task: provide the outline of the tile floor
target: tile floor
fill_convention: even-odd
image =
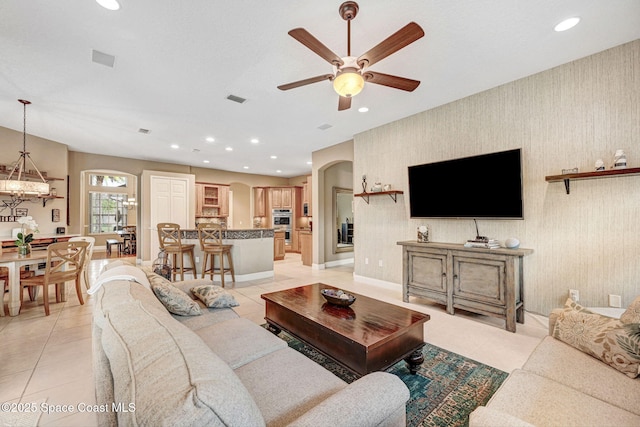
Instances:
[[[51,316],[45,316],[41,300],[26,303],[20,315],[15,317],[0,317],[0,402],[45,402],[49,405],[70,405],[76,412],[66,412],[60,407],[61,412],[41,415],[39,426],[91,426],[96,424],[95,414],[85,409],[95,403],[91,362],[91,330],[92,298],[85,296],[85,305],[80,305],[72,287],[68,287],[68,302],[51,305]],[[285,260],[275,262],[275,278],[239,283],[228,287],[240,304],[235,310],[239,315],[260,324],[264,323],[264,305],[260,297],[262,293],[318,282],[322,282],[430,314],[431,320],[425,324],[425,341],[508,372],[522,366],[535,346],[547,334],[547,321],[545,317],[527,314],[524,325],[518,324],[516,333],[505,332],[503,320],[462,313],[447,315],[442,306],[433,305],[423,300],[414,300],[410,303],[402,303],[400,287],[368,284],[354,280],[352,266],[344,266],[322,270],[314,270],[301,264],[300,255],[288,253]],[[90,277],[95,278],[109,259],[100,259],[91,261]]]

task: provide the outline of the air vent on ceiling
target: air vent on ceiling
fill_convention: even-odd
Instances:
[[[320,126],[317,128],[321,130],[326,130],[332,127],[332,125],[328,124],[324,124]]]
[[[92,61],[95,63],[99,64],[113,68],[114,66],[115,60],[115,56],[104,53],[96,50],[92,50]]]
[[[142,128],[139,128],[138,132],[144,134],[149,134],[150,132],[150,130]]]
[[[237,96],[231,94],[225,99],[236,102],[241,104],[247,101],[247,99]]]

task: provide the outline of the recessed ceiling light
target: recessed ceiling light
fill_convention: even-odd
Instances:
[[[208,160],[203,160],[203,163],[208,164],[211,162]]]
[[[280,170],[276,170],[276,173],[282,173],[282,171]]]
[[[277,156],[275,155],[271,155],[270,158],[273,159],[277,159]]]
[[[368,107],[361,107],[357,110],[362,113],[367,112],[369,111]]]
[[[173,149],[178,149],[180,148],[178,144],[171,144],[170,148],[171,147]]]
[[[215,141],[215,138],[211,137],[208,137],[204,140],[207,140],[205,141],[211,143]]]
[[[565,31],[574,27],[579,23],[580,19],[579,17],[572,17],[562,21],[555,26],[554,29],[556,32],[560,32]]]
[[[99,5],[106,9],[114,11],[119,9],[120,5],[117,0],[96,0]]]
[[[312,161],[307,161],[306,164],[308,165],[312,165]]]
[[[249,166],[243,166],[243,169],[249,169]]]
[[[259,143],[259,140],[257,138],[253,138],[252,140],[251,138],[251,143],[255,144]]]
[[[233,148],[231,147],[226,147],[225,150],[231,152],[229,151],[233,151]]]

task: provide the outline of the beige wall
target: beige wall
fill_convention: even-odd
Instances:
[[[326,201],[328,196],[330,201],[332,190],[331,184],[337,179],[332,175],[343,171],[343,168],[331,169],[334,165],[345,162],[354,162],[354,142],[350,140],[312,153],[312,206],[313,228],[313,265],[317,268],[324,268],[326,262],[347,257],[351,258],[353,253],[341,254],[332,254],[332,232],[333,228],[330,204],[327,210]],[[341,187],[350,188],[349,184],[341,181]]]
[[[32,202],[24,202],[17,207],[28,209],[28,214],[34,218],[39,226],[40,234],[55,234],[56,227],[66,227],[67,209],[66,201],[67,191],[67,171],[68,167],[67,146],[59,143],[30,135],[27,135],[26,148],[37,168],[42,172],[46,172],[48,177],[62,178],[59,180],[50,181],[50,187],[56,188],[58,196],[62,196],[66,198],[47,201],[46,206],[42,207],[42,200],[36,200]],[[0,164],[8,165],[16,162],[23,147],[23,132],[0,127]],[[0,222],[0,236],[10,236],[12,228],[17,228],[18,224],[14,222]],[[0,201],[0,216],[11,216],[11,210]],[[52,222],[52,209],[60,209],[60,222]],[[10,200],[8,196],[0,195],[0,200]],[[22,115],[16,101],[16,114]],[[33,168],[27,161],[27,170]]]
[[[581,171],[592,171],[595,160],[601,158],[610,166],[616,149],[625,149],[630,167],[640,166],[640,44],[639,40],[356,135],[354,139],[354,188],[360,185],[360,177],[365,173],[370,183],[381,181],[405,192],[395,204],[389,197],[372,198],[369,205],[359,198],[355,204],[355,231],[356,241],[355,274],[398,284],[402,281],[401,249],[395,242],[416,239],[416,227],[429,223],[433,241],[462,243],[476,234],[472,220],[409,219],[407,166],[515,148],[523,149],[523,164],[525,219],[512,221],[478,220],[481,234],[502,240],[513,236],[520,239],[521,247],[534,249],[534,254],[525,258],[525,309],[543,314],[564,303],[569,287],[580,290],[581,303],[591,306],[608,306],[608,294],[620,294],[626,307],[640,291],[640,176],[571,182],[571,195],[566,195],[563,183],[547,183],[544,176],[559,174],[563,168],[579,167]],[[477,171],[461,173],[461,185]],[[424,198],[428,195],[431,183],[424,188]],[[369,258],[371,264],[365,267],[364,258]]]

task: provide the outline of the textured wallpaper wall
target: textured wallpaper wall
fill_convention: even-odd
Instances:
[[[608,294],[621,295],[625,308],[640,291],[640,176],[575,181],[571,183],[571,195],[566,195],[563,183],[547,183],[544,176],[559,174],[563,168],[579,167],[580,171],[591,171],[596,160],[601,157],[609,169],[616,149],[625,149],[629,167],[640,167],[640,39],[632,42],[357,135],[354,139],[354,188],[361,188],[360,177],[366,173],[369,184],[378,181],[404,191],[395,204],[388,196],[372,198],[369,206],[360,198],[355,202],[355,227],[356,231],[355,274],[398,284],[402,281],[401,247],[395,242],[416,239],[416,227],[429,223],[433,241],[462,243],[476,234],[473,220],[409,219],[407,166],[516,148],[523,149],[523,168],[525,219],[512,221],[496,220],[478,220],[481,234],[504,241],[507,237],[518,237],[523,248],[534,249],[534,254],[525,258],[525,308],[529,311],[546,315],[565,301],[569,288],[579,289],[581,303],[591,306],[608,306]],[[461,171],[461,186],[480,171]],[[427,183],[422,196],[429,198],[429,187],[439,183]]]

